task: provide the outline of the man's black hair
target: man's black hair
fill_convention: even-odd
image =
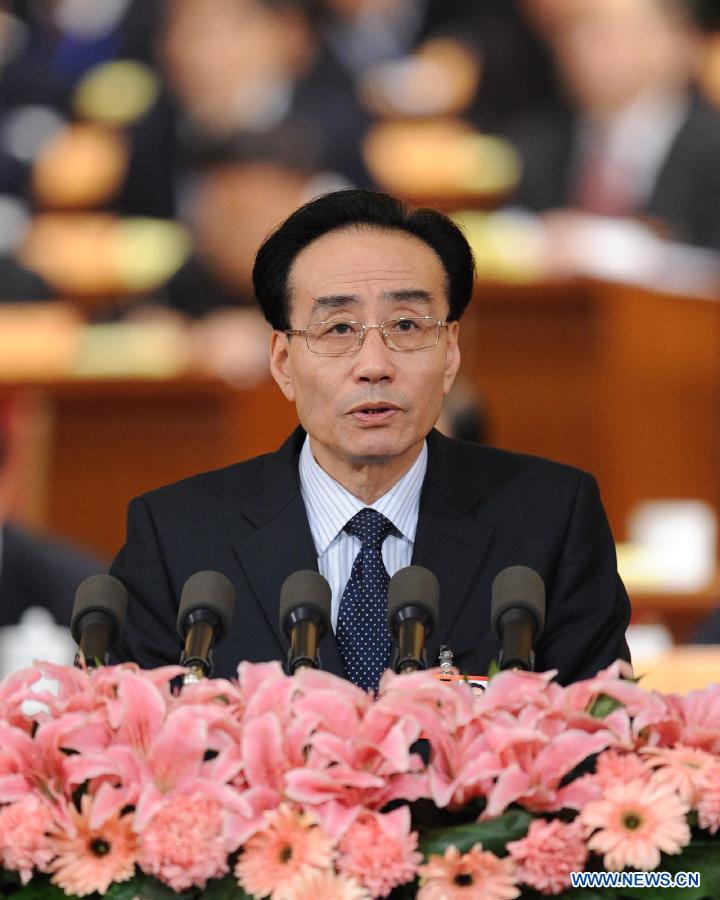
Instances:
[[[257,253],[253,270],[253,281],[256,297],[265,317],[275,330],[289,329],[290,292],[289,281],[290,269],[297,255],[315,240],[329,232],[357,227],[389,231],[401,231],[416,237],[430,247],[438,256],[446,273],[450,321],[460,318],[471,297],[474,277],[474,261],[471,249],[461,230],[445,215],[435,210],[423,208],[410,211],[397,199],[386,194],[367,190],[353,189],[329,193],[307,203],[291,214],[263,243]]]

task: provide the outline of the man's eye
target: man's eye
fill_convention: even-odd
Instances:
[[[324,323],[321,332],[322,336],[329,336],[331,337],[344,336],[355,333],[352,324],[347,322],[327,322],[329,323]]]
[[[420,325],[415,319],[410,318],[406,319],[400,319],[395,321],[391,326],[391,330],[395,332],[403,332],[405,333],[414,331],[419,329]]]

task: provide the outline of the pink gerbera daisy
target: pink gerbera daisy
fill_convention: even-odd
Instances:
[[[370,900],[371,896],[363,886],[358,883],[355,879],[336,874],[333,870],[308,869],[305,873],[298,876],[284,887],[280,888],[273,893],[273,900]]]
[[[47,870],[53,873],[52,880],[68,894],[83,896],[96,892],[104,895],[112,883],[128,881],[134,875],[137,852],[136,836],[132,829],[132,816],[111,815],[97,828],[90,828],[92,801],[88,794],[82,797],[80,812],[71,806],[67,809],[74,829],[63,833],[58,829],[49,834],[48,843],[55,857]]]
[[[477,843],[466,854],[461,854],[457,847],[451,846],[446,849],[444,856],[431,855],[427,863],[419,867],[420,885],[416,900],[512,900],[520,895],[514,879],[514,865],[511,858],[500,859],[489,851],[483,851],[481,844]]]
[[[0,809],[0,866],[5,869],[19,872],[22,883],[27,883],[31,878],[35,867],[44,872],[54,856],[48,844],[46,833],[52,830],[54,823],[50,811],[35,794],[28,794],[19,800]]]
[[[690,806],[694,805],[698,795],[698,781],[700,774],[714,764],[716,760],[715,756],[701,749],[678,744],[671,748],[659,748],[653,747],[643,748],[640,752],[644,754],[650,767],[657,770],[655,778],[656,783],[665,783],[679,794]]]
[[[534,889],[546,894],[554,895],[571,886],[570,874],[584,869],[588,854],[582,827],[579,822],[565,823],[556,819],[549,821],[538,819],[532,821],[527,836],[520,840],[508,843],[507,848],[516,865],[516,877]]]
[[[675,855],[690,841],[690,832],[686,819],[690,807],[667,784],[659,784],[651,779],[635,779],[625,784],[611,785],[601,800],[589,802],[579,815],[579,820],[591,835],[588,842],[589,848],[604,855],[604,867],[609,870],[621,870],[628,866],[642,870],[653,870],[660,862],[660,851]]]
[[[262,898],[288,886],[300,875],[306,875],[312,868],[325,869],[331,867],[335,854],[333,841],[318,827],[310,816],[294,809],[285,803],[266,815],[266,826],[247,841],[235,868],[235,875],[244,891]]]
[[[341,855],[338,861],[338,869],[346,875],[353,876],[370,890],[373,897],[386,897],[395,886],[412,880],[423,857],[417,850],[417,833],[407,833],[407,829],[383,829],[383,817],[378,814],[366,814],[356,820],[344,836],[339,845]]]
[[[715,765],[703,771],[700,780],[699,799],[697,803],[698,823],[701,828],[709,830],[714,835],[720,828],[720,763]]]
[[[209,879],[220,877],[228,871],[227,852],[223,839],[224,820],[222,807],[213,799],[199,793],[174,796],[152,817],[140,834],[140,852],[138,861],[142,869],[178,891],[194,886],[203,887]]]
[[[603,788],[607,788],[616,783],[626,783],[636,778],[643,778],[647,776],[648,768],[645,762],[635,753],[623,753],[610,748],[599,755],[596,762],[594,780]]]

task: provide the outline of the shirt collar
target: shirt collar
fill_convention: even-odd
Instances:
[[[343,530],[347,522],[366,505],[330,476],[316,461],[311,451],[309,436],[305,437],[299,460],[299,472],[302,496],[307,510],[310,528],[318,555],[322,556],[331,544]],[[405,539],[414,541],[417,524],[420,495],[427,467],[427,443],[425,440],[418,457],[408,471],[383,495],[369,506],[386,516]]]

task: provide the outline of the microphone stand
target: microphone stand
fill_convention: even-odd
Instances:
[[[406,674],[427,668],[427,655],[425,645],[428,615],[426,610],[422,607],[408,604],[397,611],[395,622],[398,633],[398,647],[393,667],[398,674]]]
[[[106,665],[108,658],[108,649],[114,628],[114,624],[107,614],[101,611],[92,611],[85,614],[81,620],[81,636],[79,648],[75,655],[74,665],[82,669],[83,661],[86,669],[91,670]]]
[[[185,645],[180,662],[188,670],[183,676],[183,684],[196,683],[210,675],[212,669],[211,652],[217,625],[217,615],[209,609],[199,609],[190,613],[186,620],[187,635]]]

